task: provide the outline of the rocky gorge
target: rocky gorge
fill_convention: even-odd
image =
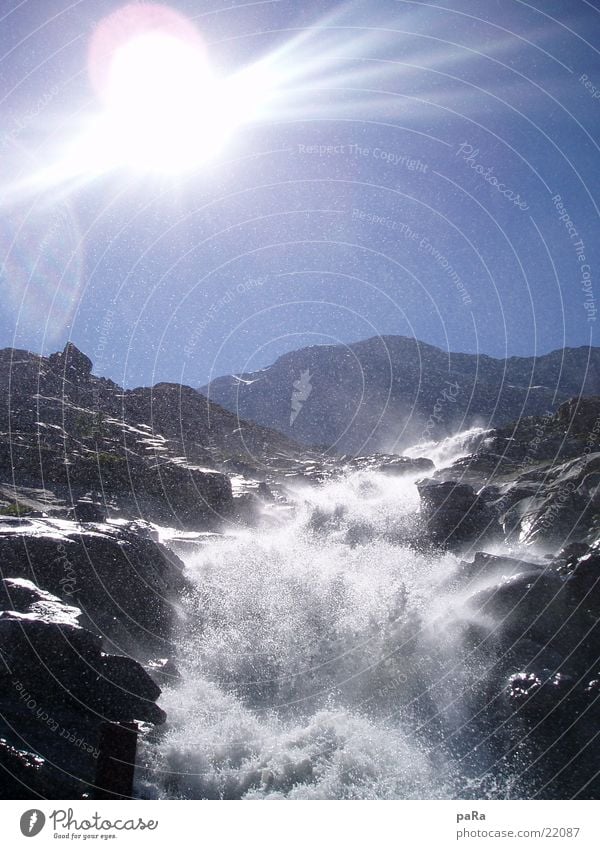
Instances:
[[[178,599],[185,590],[184,565],[174,551],[160,542],[156,523],[178,530],[211,529],[235,518],[236,507],[229,476],[218,468],[251,450],[264,451],[265,433],[249,424],[243,436],[234,417],[214,406],[209,413],[206,401],[191,389],[168,385],[128,392],[93,374],[91,361],[70,343],[62,352],[46,358],[10,349],[0,352],[0,566],[2,578],[0,589],[0,792],[4,798],[86,798],[130,794],[135,752],[124,731],[138,732],[140,724],[163,724],[166,715],[156,704],[162,682],[176,677],[170,635],[180,611]],[[107,752],[124,745],[134,757],[124,770],[131,778],[118,781],[119,766]],[[270,447],[286,440],[268,433]],[[114,741],[102,746],[107,733]]]
[[[354,798],[598,798],[597,734],[599,683],[598,617],[600,561],[600,398],[578,396],[529,416],[492,428],[475,426],[451,436],[417,442],[402,453],[324,451],[238,417],[189,388],[167,383],[129,391],[93,374],[90,359],[71,345],[48,358],[10,349],[0,352],[0,765],[0,789],[4,798]],[[111,754],[120,749],[130,769],[121,769]]]

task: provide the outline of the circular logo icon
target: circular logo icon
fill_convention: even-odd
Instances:
[[[45,824],[45,815],[40,809],[31,809],[22,814],[20,821],[20,826],[22,834],[27,837],[33,837],[39,834],[42,830]]]

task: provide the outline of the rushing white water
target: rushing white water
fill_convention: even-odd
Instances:
[[[473,427],[469,429],[447,437],[439,441],[422,441],[403,450],[404,455],[412,458],[425,457],[431,459],[438,468],[448,466],[456,460],[476,451],[493,431],[480,427]]]
[[[455,556],[419,554],[402,543],[419,503],[414,480],[361,472],[299,494],[296,510],[278,525],[217,539],[187,559],[188,573],[195,587],[186,602],[187,620],[178,637],[178,662],[184,681],[165,690],[160,702],[169,715],[168,726],[146,742],[143,755],[148,768],[138,782],[140,795],[193,798],[455,798],[470,795],[503,795],[508,779],[495,778],[496,787],[485,785],[485,746],[479,747],[473,768],[473,740],[464,732],[472,711],[469,698],[471,681],[484,677],[489,660],[471,652],[467,636],[473,624],[464,608],[465,588],[455,589],[459,563]]]

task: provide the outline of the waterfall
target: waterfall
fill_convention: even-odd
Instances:
[[[446,467],[458,459],[476,451],[494,431],[476,426],[447,437],[439,441],[422,441],[403,450],[403,455],[414,458],[426,457],[432,460],[437,467]]]
[[[468,611],[467,598],[479,587],[461,578],[460,560],[450,553],[421,553],[402,541],[417,518],[418,498],[413,478],[395,478],[367,470],[297,493],[293,511],[274,524],[217,538],[187,557],[187,574],[195,589],[185,598],[186,620],[176,638],[182,683],[166,688],[160,701],[169,718],[167,727],[145,741],[137,792],[144,797],[358,799],[499,797],[509,794],[513,781],[507,769],[487,775],[487,764],[495,762],[484,741],[475,747],[472,724],[474,683],[485,681],[490,658],[472,648],[473,627],[484,630],[492,626]]]

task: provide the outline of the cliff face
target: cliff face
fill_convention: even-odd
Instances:
[[[301,448],[279,433],[238,418],[188,387],[166,384],[129,391],[93,375],[90,360],[70,345],[61,353],[45,358],[14,350],[0,352],[0,795],[6,798],[105,798],[131,795],[137,732],[151,745],[170,705],[167,694],[159,707],[160,685],[179,681],[178,657],[187,680],[177,704],[181,753],[197,746],[198,691],[187,684],[212,674],[219,719],[229,703],[239,717],[238,689],[244,710],[286,707],[333,691],[353,713],[374,695],[385,719],[385,737],[394,732],[387,719],[438,686],[445,662],[463,672],[464,756],[474,753],[473,740],[483,740],[494,763],[514,752],[506,764],[511,778],[523,768],[522,731],[531,736],[532,774],[519,792],[554,798],[600,796],[594,756],[600,555],[600,397],[575,397],[542,416],[518,416],[513,424],[493,429],[474,428],[406,457],[381,453],[347,457]],[[318,373],[306,365],[292,383],[288,428],[309,411]],[[166,767],[169,794],[185,796],[194,786],[172,741],[178,768]],[[459,405],[459,380],[444,378],[434,425],[445,426],[444,411]],[[280,786],[252,767],[260,792],[288,793],[291,759],[285,749]],[[215,731],[215,783],[201,793],[220,798],[224,744],[220,718]],[[557,381],[567,392],[579,382],[592,386],[575,353]],[[344,400],[344,369],[333,355],[329,388]],[[365,387],[386,383],[385,365],[370,357]],[[207,568],[185,570],[176,552],[196,554],[205,549]],[[436,697],[420,703],[419,723],[443,716]],[[421,392],[407,345],[402,386]],[[496,362],[480,362],[481,387],[491,386]],[[319,770],[307,770],[303,752],[297,782],[312,785]],[[453,764],[463,744],[449,724]],[[413,665],[421,644],[432,669]],[[249,791],[248,772],[242,772],[239,795]],[[463,659],[477,651],[477,672]],[[227,533],[238,520],[245,533]],[[221,680],[227,681],[227,699],[218,691]],[[422,640],[429,629],[439,644]],[[345,695],[339,681],[354,682]],[[152,758],[148,781],[157,774]]]
[[[61,352],[46,358],[13,349],[0,350],[0,499],[8,509],[18,499],[33,508],[43,506],[51,512],[93,492],[130,518],[144,518],[174,526],[201,527],[218,522],[232,507],[232,490],[227,472],[242,464],[259,465],[276,452],[293,455],[299,450],[286,437],[240,419],[209,401],[190,387],[162,383],[153,387],[125,390],[109,380],[92,375],[92,362],[71,343]],[[13,490],[16,483],[21,491],[17,498]]]
[[[162,682],[178,673],[165,662],[172,654],[172,629],[180,614],[178,599],[186,585],[181,560],[157,541],[158,533],[138,518],[181,528],[210,528],[231,515],[234,507],[230,477],[220,469],[229,457],[263,456],[266,446],[286,444],[284,437],[238,421],[234,415],[211,404],[191,388],[165,384],[127,391],[110,381],[93,376],[91,360],[70,343],[60,352],[45,358],[9,348],[0,352],[0,795],[5,798],[103,798],[115,791],[114,762],[107,774],[101,764],[115,755],[114,737],[129,732],[130,766],[135,760],[136,721],[159,725],[166,717],[156,703],[161,690],[150,674]],[[133,768],[123,770],[121,793],[129,794]]]
[[[254,373],[217,378],[201,390],[209,399],[242,417],[275,429],[307,445],[321,445],[345,452],[395,451],[424,439],[436,439],[473,425],[502,426],[527,415],[542,415],[572,396],[600,394],[600,348],[568,348],[535,358],[512,357],[505,360],[467,354],[449,354],[435,347],[404,336],[377,337],[345,346],[313,346],[282,356],[270,367]]]

